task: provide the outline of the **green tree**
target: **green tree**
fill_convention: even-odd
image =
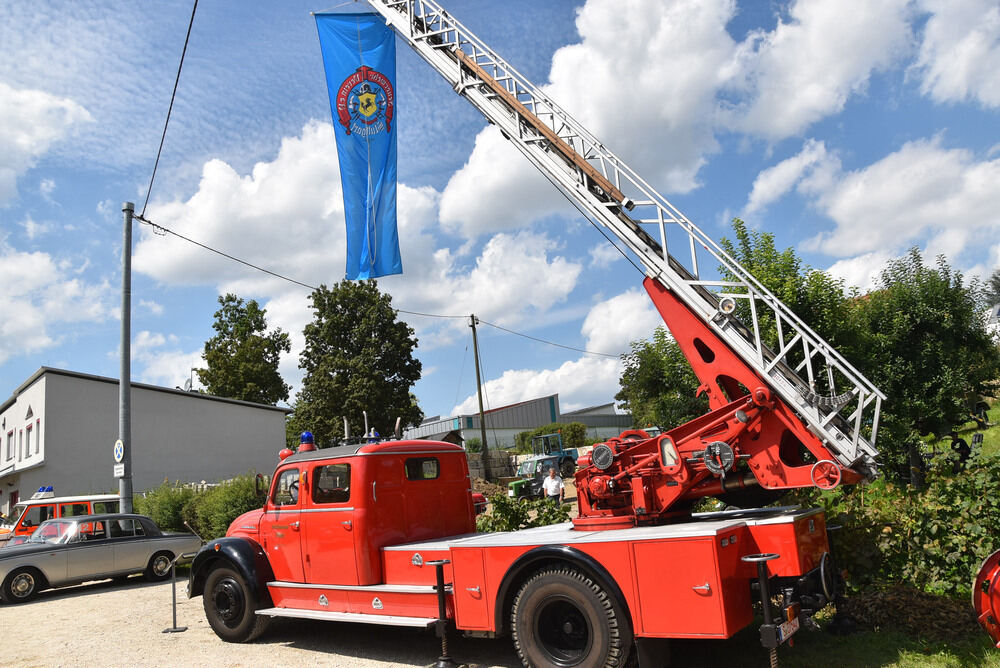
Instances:
[[[361,435],[364,427],[363,411],[367,411],[369,425],[374,427],[383,435],[391,432],[398,416],[404,427],[420,423],[423,414],[410,390],[420,377],[421,364],[412,354],[418,343],[412,329],[404,322],[398,320],[389,295],[380,292],[375,281],[350,282],[345,280],[329,288],[321,285],[310,297],[315,319],[304,328],[305,347],[300,356],[300,367],[306,373],[294,407],[293,432],[312,431],[318,447],[327,447],[343,436],[343,417],[347,418],[352,435]]]
[[[993,305],[1000,304],[1000,269],[996,269],[987,281],[986,290],[986,297],[988,305]]]
[[[961,273],[952,270],[941,255],[935,268],[926,267],[918,250],[912,248],[907,255],[890,262],[879,278],[875,291],[859,300],[857,312],[859,323],[866,334],[861,368],[888,397],[881,424],[879,443],[883,461],[899,473],[919,463],[915,456],[921,435],[933,434],[940,438],[967,417],[969,396],[989,392],[988,385],[1000,376],[1000,352],[987,333],[982,315],[986,306],[978,284],[966,285]]]
[[[653,341],[639,341],[631,343],[631,351],[622,356],[624,370],[620,380],[621,389],[615,396],[621,407],[632,414],[634,423],[639,426],[657,426],[663,429],[670,429],[707,412],[708,406],[707,396],[695,397],[699,382],[681,349],[663,325],[654,330]]]
[[[213,327],[217,334],[205,342],[204,352],[207,368],[196,370],[199,379],[208,393],[218,396],[273,405],[288,399],[290,387],[283,380],[278,370],[281,352],[290,352],[289,336],[279,328],[268,332],[265,310],[254,300],[247,302],[233,294],[218,297],[221,308],[216,312]]]

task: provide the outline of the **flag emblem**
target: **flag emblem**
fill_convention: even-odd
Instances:
[[[369,136],[390,132],[394,107],[394,92],[390,79],[383,74],[365,66],[361,66],[340,84],[336,97],[336,109],[338,120],[348,135]]]

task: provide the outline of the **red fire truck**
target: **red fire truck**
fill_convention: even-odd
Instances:
[[[579,515],[567,524],[507,533],[476,534],[465,451],[447,443],[399,440],[297,452],[278,464],[264,508],[236,519],[226,537],[207,544],[193,561],[188,595],[202,595],[208,620],[221,639],[238,643],[255,639],[275,616],[394,625],[451,627],[471,635],[509,635],[527,666],[620,666],[635,658],[641,666],[654,665],[658,639],[729,637],[752,622],[754,599],[762,602],[761,641],[772,651],[799,628],[800,622],[835,598],[836,582],[823,514],[817,509],[766,508],[693,515],[691,506],[702,497],[717,497],[742,508],[770,503],[786,490],[812,485],[824,489],[874,478],[878,422],[883,394],[731,257],[579,123],[432,0],[368,0],[398,35],[432,66],[600,229],[611,233],[645,274],[644,287],[695,371],[710,405],[708,414],[655,435],[629,430],[580,457],[575,477]]]

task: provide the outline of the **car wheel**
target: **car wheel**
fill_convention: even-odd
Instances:
[[[529,579],[518,592],[512,608],[512,634],[516,650],[525,666],[540,667],[620,668],[626,665],[633,640],[631,626],[625,611],[620,609],[604,589],[583,573],[570,567],[544,569]]]
[[[166,580],[170,576],[171,568],[171,562],[174,556],[171,552],[158,552],[151,557],[144,574],[148,581],[155,582]]]
[[[23,603],[32,600],[41,588],[41,576],[36,570],[29,568],[21,568],[8,575],[3,584],[2,595],[5,602],[10,603]]]
[[[250,590],[242,576],[230,567],[218,567],[208,574],[203,594],[203,603],[207,619],[214,632],[224,641],[238,643],[249,642],[260,636],[266,629],[270,622],[270,617],[255,614],[256,603]]]

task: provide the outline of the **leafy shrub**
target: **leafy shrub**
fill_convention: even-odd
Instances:
[[[162,485],[140,496],[134,497],[134,508],[137,513],[146,515],[153,519],[160,528],[166,531],[187,531],[183,524],[183,509],[195,496],[194,490],[183,487],[177,482],[172,486],[165,480]]]
[[[504,493],[499,493],[490,497],[490,510],[477,518],[477,530],[481,532],[514,531],[522,529],[548,525],[567,521],[569,517],[568,506],[562,504],[558,505],[543,499],[520,501],[509,497]]]
[[[587,445],[586,436],[587,427],[582,423],[575,422],[571,423],[554,423],[531,430],[518,433],[515,438],[517,453],[531,453],[531,441],[532,437],[556,433],[561,433],[564,448],[579,448]]]
[[[798,492],[799,501],[818,503],[826,508],[828,525],[842,525],[843,529],[831,534],[838,562],[849,571],[851,586],[858,588],[871,584],[906,583],[932,593],[964,594],[970,590],[974,576],[985,557],[1000,548],[1000,458],[973,458],[965,471],[957,474],[930,472],[927,487],[920,492],[881,480],[867,486],[840,488],[831,493]]]
[[[478,453],[481,451],[482,443],[481,439],[476,437],[471,437],[465,440],[465,447],[468,453]]]
[[[199,535],[207,540],[223,536],[234,519],[245,512],[261,508],[262,503],[255,490],[255,476],[247,473],[222,483],[197,495],[184,510],[185,517]]]

